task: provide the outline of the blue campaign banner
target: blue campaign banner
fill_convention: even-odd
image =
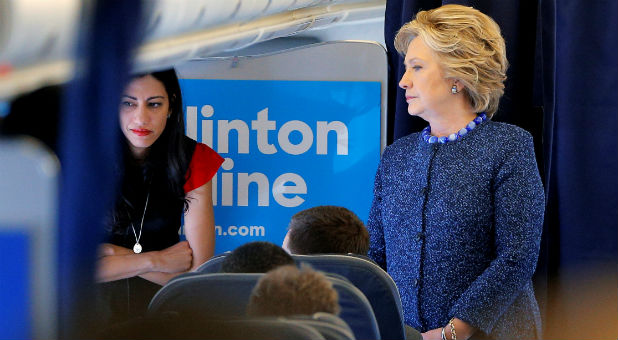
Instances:
[[[380,156],[381,94],[380,82],[335,81],[227,80],[181,79],[186,122],[186,134],[197,141],[207,144],[226,159],[213,181],[213,202],[215,214],[216,254],[231,250],[249,241],[262,240],[281,245],[290,219],[295,212],[318,205],[339,205],[354,211],[362,220],[366,222],[372,198],[373,180]]]

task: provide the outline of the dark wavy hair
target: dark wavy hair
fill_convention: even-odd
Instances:
[[[150,75],[162,83],[167,93],[171,112],[163,132],[149,149],[144,160],[140,162],[133,157],[129,147],[129,143],[123,135],[123,165],[118,167],[121,174],[121,191],[111,218],[109,225],[114,233],[124,233],[131,219],[129,210],[136,210],[136,200],[140,205],[146,194],[147,187],[151,185],[161,185],[166,188],[167,194],[172,196],[174,201],[182,201],[184,212],[188,207],[188,202],[183,189],[184,182],[189,162],[184,136],[184,117],[182,109],[182,95],[177,76],[173,68],[155,72],[135,75],[131,79],[141,78]]]

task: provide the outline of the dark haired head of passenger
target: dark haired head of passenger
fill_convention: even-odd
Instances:
[[[337,291],[333,288],[332,284],[323,273],[315,271],[307,266],[303,266],[300,270],[295,266],[286,265],[273,270],[264,275],[258,282],[252,292],[247,309],[247,316],[279,316],[302,315],[311,315],[318,312],[324,312],[334,314],[338,314],[340,310]]]
[[[284,250],[280,247],[274,244],[267,242],[257,241],[244,244],[238,247],[224,258],[222,262],[220,272],[229,273],[265,273],[273,269],[283,265],[294,265],[295,263],[291,256]]]
[[[363,222],[351,211],[343,207],[335,206],[317,206],[299,212],[292,216],[284,242],[283,248],[294,254],[340,253],[344,254],[351,253],[362,255],[367,255],[369,244],[369,234]]]

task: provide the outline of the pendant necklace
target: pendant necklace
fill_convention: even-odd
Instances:
[[[133,222],[131,222],[131,226],[136,240],[136,242],[133,248],[134,253],[138,254],[142,252],[142,247],[139,242],[141,238],[143,225],[144,220],[146,211],[148,204],[150,192],[150,185],[149,188],[146,200],[143,214],[140,225],[139,235],[136,233]]]

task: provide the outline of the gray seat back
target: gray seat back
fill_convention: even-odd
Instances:
[[[288,317],[287,319],[297,323],[309,326],[319,331],[326,340],[353,340],[355,339],[353,331],[350,328],[342,319],[332,314],[319,312],[312,315],[300,315]]]
[[[338,274],[346,278],[366,296],[372,307],[376,317],[382,339],[388,340],[405,339],[405,332],[402,307],[399,292],[392,278],[385,271],[372,261],[365,257],[356,255],[334,254],[320,254],[318,255],[292,255],[296,262],[308,263],[315,269],[330,273]]]
[[[258,319],[236,318],[224,320],[205,319],[198,315],[180,315],[180,313],[168,311],[157,315],[153,315],[143,318],[137,318],[125,323],[120,323],[102,331],[96,338],[113,340],[118,339],[142,339],[146,340],[187,339],[214,340],[287,340],[291,339],[308,340],[328,340],[314,327],[301,323],[283,319],[269,318]]]
[[[174,278],[158,291],[149,304],[149,315],[155,315],[170,311],[179,313],[181,317],[195,315],[208,319],[226,319],[244,316],[252,289],[263,274],[216,273],[212,274],[192,273]],[[338,293],[341,310],[340,316],[349,326],[352,330],[356,339],[380,339],[377,322],[371,306],[365,296],[356,287],[346,280],[335,276],[327,276]]]
[[[211,274],[189,273],[171,280],[157,292],[151,301],[148,310],[149,314],[156,314],[167,311],[174,311],[179,312],[183,315],[198,315],[207,319],[223,319],[243,317],[252,291],[258,280],[263,274],[215,273]]]
[[[226,255],[230,253],[231,252],[225,252],[225,253],[217,255],[213,257],[198,267],[195,271],[201,273],[217,273],[220,271],[221,265]]]

